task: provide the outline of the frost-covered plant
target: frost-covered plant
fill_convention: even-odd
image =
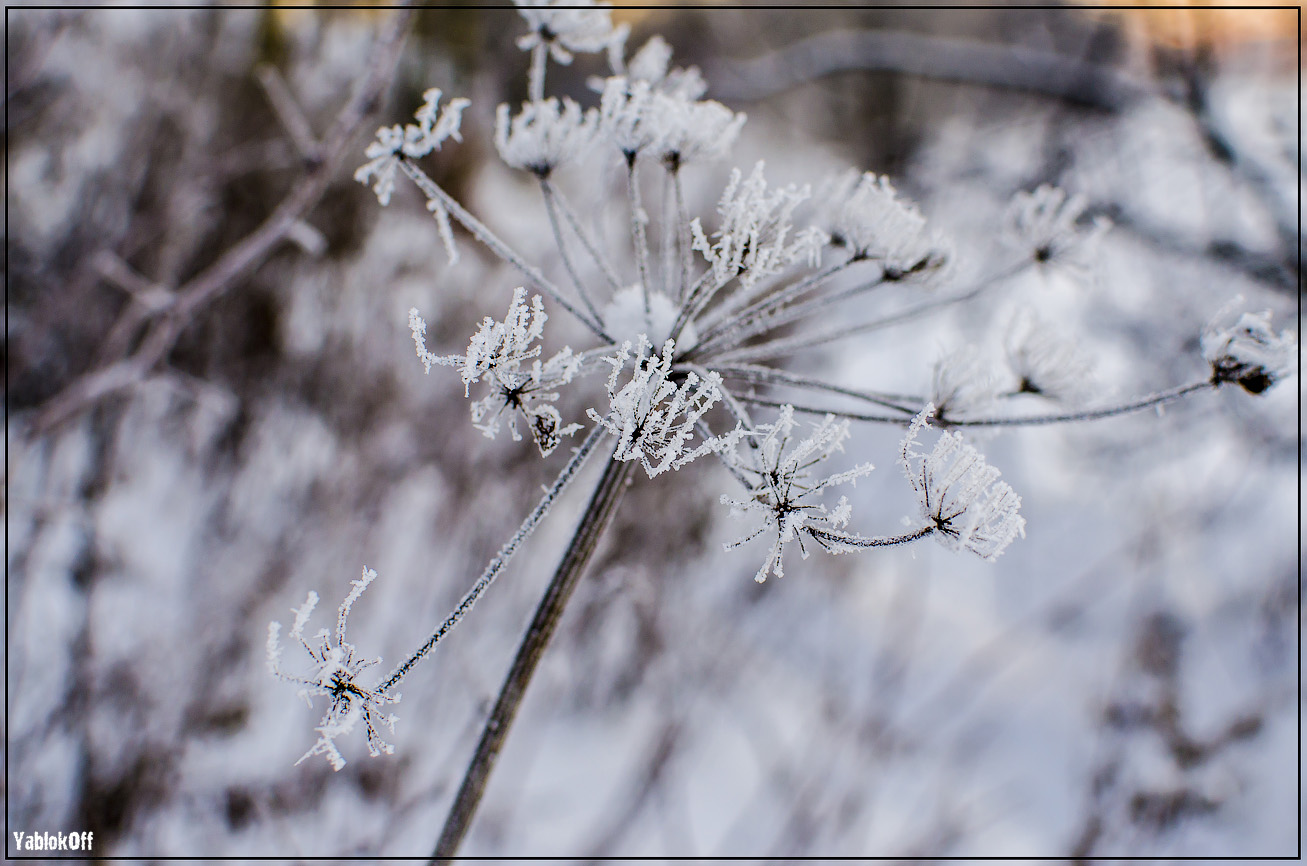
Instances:
[[[274,621],[269,624],[267,639],[267,662],[273,676],[300,686],[298,694],[311,704],[310,696],[323,695],[330,699],[326,712],[316,728],[319,738],[313,747],[300,758],[300,762],[316,754],[323,754],[335,770],[340,770],[347,763],[335,745],[335,739],[348,734],[362,721],[366,732],[369,751],[372,756],[393,753],[393,747],[381,738],[378,728],[383,725],[393,731],[396,718],[393,714],[381,715],[382,707],[401,700],[400,694],[391,690],[392,682],[369,689],[359,684],[358,677],[363,671],[380,663],[381,659],[364,659],[356,657],[356,647],[345,639],[347,620],[353,605],[377,575],[375,571],[365,567],[360,579],[351,582],[351,590],[339,607],[334,634],[323,628],[315,635],[313,645],[304,636],[304,629],[319,599],[316,592],[310,591],[303,605],[293,611],[295,618],[289,635],[303,647],[312,662],[312,670],[303,675],[286,674],[281,667],[280,622]]]
[[[917,438],[935,409],[928,404],[913,421],[901,446],[900,464],[918,496],[921,514],[942,544],[953,549],[965,549],[993,562],[1017,536],[1024,536],[1025,519],[1019,515],[1020,499],[1008,484],[998,480],[1000,471],[986,463],[983,456],[958,433],[943,432],[929,454],[916,450]]]
[[[344,638],[344,616],[369,576],[346,599],[336,637],[313,648],[300,637],[311,603],[300,609],[293,631],[316,665],[312,674],[290,680],[334,700],[311,751],[343,764],[334,741],[361,717],[375,753],[376,708],[399,697],[393,690],[473,608],[594,453],[606,452],[606,467],[511,668],[436,848],[440,858],[455,853],[536,664],[636,465],[652,480],[701,459],[717,459],[740,489],[719,497],[733,512],[758,518],[760,526],[728,550],[764,536],[772,543],[754,577],[782,576],[784,549],[794,541],[806,557],[809,541],[833,554],[907,545],[928,537],[993,562],[1025,529],[1018,496],[960,431],[944,430],[929,451],[917,446],[930,417],[951,428],[1035,425],[1105,418],[1154,406],[1232,381],[1257,394],[1288,373],[1292,337],[1273,333],[1265,317],[1246,315],[1230,327],[1211,327],[1201,341],[1212,373],[1201,380],[1123,403],[1058,414],[1015,414],[1008,399],[1033,394],[1072,404],[1083,401],[1090,362],[1031,320],[1008,334],[1006,355],[1015,383],[1005,392],[998,372],[980,368],[971,349],[946,354],[934,369],[927,396],[846,387],[786,369],[783,359],[833,342],[861,337],[1000,290],[1011,276],[1052,261],[1079,264],[1107,224],[1084,218],[1085,202],[1049,186],[1016,195],[1004,231],[1020,249],[1013,262],[973,284],[946,291],[941,284],[955,252],[885,177],[850,170],[817,187],[769,184],[762,163],[729,171],[714,214],[691,215],[684,189],[687,167],[727,156],[746,118],[710,99],[698,70],[671,69],[669,46],[655,36],[627,62],[624,29],[614,27],[603,5],[520,4],[528,31],[517,44],[531,54],[527,101],[516,114],[500,105],[495,140],[501,158],[538,184],[557,253],[555,277],[525,259],[423,171],[418,159],[458,134],[464,100],[453,100],[438,114],[439,91],[430,90],[413,126],[382,128],[357,174],[386,206],[401,172],[426,198],[453,261],[451,219],[521,276],[503,320],[486,317],[461,354],[437,355],[426,347],[426,323],[415,309],[408,319],[423,368],[456,367],[469,397],[474,384],[486,389],[472,404],[472,421],[487,437],[524,419],[544,458],[566,437],[588,430],[538,504],[426,642],[370,691],[355,681],[363,667]],[[871,463],[827,470],[852,437],[850,421],[905,427],[899,460],[921,507],[902,535],[864,535],[853,529],[850,501],[823,502],[825,490],[869,476]],[[584,153],[625,173],[628,235],[606,250],[555,180]],[[544,96],[547,60],[571,64],[574,53],[606,52],[611,75],[594,81],[595,107]],[[571,315],[589,334],[589,346],[560,348],[545,360],[547,305]],[[858,301],[895,288],[903,302],[881,314],[860,318]],[[839,399],[867,411],[810,404],[804,394]],[[662,207],[646,209],[646,191],[659,190]],[[275,672],[277,652],[275,625],[268,645]],[[797,419],[804,414],[821,418],[810,430]]]
[[[1251,394],[1260,394],[1290,373],[1297,358],[1297,340],[1293,332],[1285,331],[1277,335],[1271,326],[1271,313],[1267,311],[1260,313],[1243,312],[1233,324],[1221,324],[1224,315],[1219,315],[1204,331],[1201,338],[1203,356],[1211,364],[1213,384],[1236,383]]]

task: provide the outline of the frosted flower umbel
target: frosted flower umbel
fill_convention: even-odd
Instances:
[[[353,176],[356,181],[370,185],[382,206],[388,205],[394,190],[395,177],[402,160],[420,158],[438,149],[447,138],[461,141],[460,129],[462,114],[471,102],[465,98],[456,98],[449,101],[443,109],[436,111],[443,91],[432,87],[424,93],[424,103],[415,114],[418,124],[397,125],[379,128],[376,139],[364,151],[369,161],[358,168]],[[436,218],[442,240],[451,263],[458,261],[448,213],[438,202],[428,201],[428,208]]]
[[[572,0],[566,3],[553,0],[515,0],[520,13],[530,28],[529,32],[517,39],[516,44],[521,50],[532,51],[543,48],[548,50],[551,60],[564,65],[570,64],[574,52],[589,53],[615,49],[624,44],[627,32],[625,25],[614,28],[611,21],[611,7],[588,0]]]
[[[847,497],[841,497],[833,510],[815,500],[825,488],[853,482],[874,470],[871,463],[863,463],[851,470],[816,479],[809,470],[841,449],[849,434],[848,421],[838,421],[828,414],[810,435],[791,447],[790,442],[797,424],[792,406],[783,406],[775,423],[758,426],[755,435],[762,435],[752,450],[755,465],[738,468],[753,484],[745,498],[721,497],[722,503],[731,506],[732,514],[759,514],[764,523],[752,534],[725,546],[729,551],[765,534],[773,539],[767,558],[754,577],[761,584],[772,573],[783,578],[783,554],[785,545],[797,539],[803,558],[808,556],[802,537],[805,533],[834,552],[843,552],[843,542],[853,538],[842,533],[852,514]]]
[[[1094,394],[1095,388],[1093,359],[1083,354],[1068,340],[1052,332],[1048,325],[1032,315],[1016,316],[1009,327],[1005,346],[1008,366],[1016,380],[1015,393],[1035,395],[1056,402],[1074,405],[1086,402]]]
[[[294,611],[295,617],[290,634],[303,647],[313,664],[312,670],[303,676],[288,675],[281,669],[280,622],[270,621],[267,640],[267,661],[270,671],[278,678],[300,686],[299,694],[309,702],[310,696],[325,695],[331,700],[316,730],[320,737],[313,747],[299,761],[323,753],[336,771],[347,764],[335,744],[335,739],[350,733],[361,719],[366,730],[369,751],[372,756],[393,753],[393,747],[381,738],[378,728],[383,725],[393,731],[395,715],[382,715],[382,706],[400,701],[400,695],[383,688],[369,690],[357,682],[361,672],[380,663],[381,659],[363,659],[356,657],[356,647],[346,640],[346,624],[353,604],[376,577],[375,570],[364,568],[360,579],[351,582],[351,590],[339,607],[335,635],[324,629],[320,630],[311,643],[303,636],[304,629],[318,601],[317,592],[310,591],[303,605]]]
[[[1234,382],[1250,393],[1258,395],[1292,372],[1297,352],[1297,339],[1291,331],[1284,331],[1277,336],[1271,326],[1271,315],[1269,311],[1258,314],[1244,312],[1233,325],[1223,326],[1218,322],[1225,317],[1221,315],[1204,330],[1201,339],[1203,356],[1212,366],[1212,383],[1216,385]]]
[[[626,461],[639,460],[650,478],[670,469],[675,470],[708,453],[719,453],[735,444],[744,435],[740,427],[724,435],[705,438],[697,448],[687,448],[702,418],[721,398],[719,374],[711,372],[702,377],[693,371],[683,374],[678,383],[672,376],[675,342],[667,339],[661,356],[649,352],[651,346],[642,336],[636,350],[631,380],[619,388],[616,383],[631,356],[631,343],[624,343],[615,355],[603,359],[614,368],[607,384],[611,408],[605,416],[588,409],[589,417],[618,437],[613,459]]]
[[[549,456],[563,438],[580,430],[579,425],[563,425],[560,413],[551,404],[559,399],[558,388],[570,383],[582,366],[581,359],[565,348],[543,363],[539,358],[542,349],[534,343],[542,336],[547,317],[540,296],[534,296],[529,307],[525,300],[525,287],[518,287],[503,322],[486,317],[472,338],[464,355],[438,356],[428,351],[425,344],[426,324],[415,308],[409,311],[409,323],[418,356],[429,374],[431,366],[453,366],[461,368],[466,394],[472,384],[484,381],[489,385],[486,395],[471,404],[472,423],[489,438],[494,438],[506,413],[510,434],[515,442],[522,438],[517,427],[517,415],[523,415],[542,456]]]
[[[915,449],[918,435],[935,409],[931,404],[915,417],[901,446],[900,463],[909,481],[918,494],[922,515],[934,528],[933,535],[952,550],[967,549],[989,561],[994,561],[1017,536],[1024,536],[1025,520],[1019,514],[1020,499],[1008,484],[999,480],[1000,472],[988,464],[980,453],[957,433],[943,432],[929,455]]]
[[[1004,218],[1004,234],[1010,244],[1025,251],[1036,264],[1061,263],[1077,271],[1088,267],[1090,258],[1101,236],[1107,232],[1112,223],[1104,217],[1096,217],[1086,225],[1078,224],[1088,204],[1082,195],[1070,195],[1062,189],[1045,184],[1030,192],[1020,192],[1015,195]]]
[[[950,257],[948,251],[940,239],[928,231],[926,221],[917,207],[899,196],[887,178],[870,172],[848,171],[827,181],[818,193],[816,204],[818,221],[829,235],[832,244],[846,248],[854,259],[867,258],[880,261],[888,279],[900,279],[909,275],[940,270]]]
[[[539,102],[524,103],[521,112],[510,119],[508,106],[502,103],[497,110],[495,144],[502,159],[510,166],[529,171],[545,179],[561,164],[582,158],[593,143],[597,129],[597,112],[593,109],[583,112],[580,106],[570,99],[550,98]]]

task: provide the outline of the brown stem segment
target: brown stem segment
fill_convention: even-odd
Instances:
[[[597,548],[599,539],[615,515],[635,464],[610,458],[570,543],[566,550],[523,638],[511,668],[505,679],[494,707],[484,726],[481,737],[447,817],[431,861],[435,864],[445,863],[454,857],[476,813],[491,772],[538,664],[555,631],[572,592]]]

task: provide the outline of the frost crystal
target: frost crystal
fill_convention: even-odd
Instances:
[[[870,172],[848,171],[829,180],[817,196],[817,221],[828,233],[833,244],[844,247],[856,258],[868,258],[882,262],[887,278],[900,279],[908,275],[939,270],[949,259],[948,251],[940,239],[927,232],[925,219],[915,205],[899,197],[887,178]]]
[[[529,171],[543,178],[564,162],[581,158],[593,142],[598,127],[598,116],[594,109],[583,112],[578,104],[565,97],[561,103],[555,97],[539,102],[524,103],[521,112],[510,120],[508,105],[502,104],[498,107],[495,137],[495,144],[502,159],[511,166]]]
[[[826,488],[847,482],[852,483],[874,470],[870,462],[816,481],[807,470],[841,449],[849,434],[847,421],[838,421],[828,414],[811,435],[786,451],[796,425],[793,407],[785,405],[774,423],[757,427],[753,434],[761,436],[754,451],[756,466],[739,468],[754,481],[747,497],[739,500],[723,494],[721,502],[731,506],[733,515],[756,513],[763,517],[763,525],[746,537],[725,546],[728,551],[770,532],[773,540],[770,552],[754,579],[763,583],[770,573],[783,578],[783,549],[786,544],[797,539],[803,557],[808,556],[801,534],[814,530],[841,530],[849,521],[851,509],[846,497],[841,497],[834,509],[828,510],[825,505],[808,500]]]
[[[1008,484],[998,480],[1001,472],[986,463],[979,451],[964,442],[960,434],[944,432],[928,455],[914,449],[918,435],[935,409],[931,404],[915,417],[901,446],[900,464],[920,499],[921,513],[936,529],[934,534],[947,548],[970,550],[988,561],[994,561],[1018,535],[1024,537],[1025,520],[1019,514],[1020,499]]]
[[[418,356],[428,372],[435,365],[461,367],[466,395],[471,385],[485,380],[489,386],[488,393],[470,406],[473,424],[489,438],[496,437],[506,410],[510,434],[515,442],[521,439],[516,416],[523,415],[532,436],[543,456],[549,456],[564,436],[570,436],[581,428],[576,424],[563,426],[560,414],[551,404],[559,398],[556,388],[571,382],[581,366],[581,360],[566,347],[544,363],[539,360],[541,349],[533,344],[541,337],[547,317],[540,296],[534,296],[529,308],[525,300],[525,287],[515,290],[504,322],[486,316],[464,355],[438,356],[427,351],[425,344],[426,325],[415,308],[409,312],[409,320]]]
[[[328,695],[330,703],[316,730],[319,735],[318,741],[297,763],[322,753],[337,771],[347,764],[335,744],[336,739],[351,732],[361,719],[366,730],[369,751],[372,756],[393,753],[393,747],[382,739],[377,728],[384,726],[393,732],[396,716],[381,714],[385,705],[399,702],[400,694],[381,690],[369,690],[359,685],[356,679],[362,671],[380,663],[381,659],[357,659],[355,646],[345,640],[347,620],[353,604],[376,577],[375,570],[364,568],[360,579],[351,582],[351,590],[339,607],[334,635],[323,629],[318,632],[312,644],[304,638],[304,629],[318,601],[317,593],[310,591],[304,604],[294,612],[295,618],[290,634],[306,651],[313,663],[313,670],[303,677],[286,674],[281,668],[280,622],[270,621],[267,640],[267,660],[270,672],[280,679],[300,686],[299,694],[307,700],[314,695]]]
[[[701,252],[712,268],[712,285],[720,287],[736,276],[742,274],[740,284],[745,288],[802,260],[814,266],[826,237],[819,230],[810,229],[792,234],[792,214],[797,205],[808,197],[809,189],[790,186],[769,190],[763,174],[763,162],[758,162],[747,180],[742,180],[740,169],[734,169],[717,208],[723,220],[710,243],[697,218],[691,222],[692,248]]]
[[[559,2],[555,0],[515,0],[521,14],[531,28],[529,33],[518,38],[516,44],[522,50],[532,50],[540,46],[546,46],[553,60],[564,65],[570,64],[573,52],[589,53],[610,50],[624,43],[628,32],[626,25],[614,28],[611,21],[611,8],[606,5],[600,6],[592,0],[576,0],[572,2]]]
[[[616,382],[631,356],[631,343],[624,343],[616,354],[603,359],[614,368],[607,384],[611,407],[605,416],[591,408],[588,415],[619,438],[613,457],[622,461],[639,460],[650,477],[679,468],[707,453],[719,453],[733,446],[744,434],[739,427],[727,434],[706,439],[696,448],[686,450],[700,420],[721,397],[720,376],[710,371],[704,379],[694,372],[685,373],[679,384],[671,377],[675,345],[670,339],[665,342],[661,357],[650,353],[651,345],[642,335],[638,342],[631,379],[619,389]]]
[[[387,205],[393,192],[395,175],[400,157],[419,158],[438,148],[449,137],[461,142],[460,128],[462,113],[470,103],[466,98],[454,98],[438,113],[436,108],[443,92],[435,87],[424,92],[424,103],[415,114],[417,125],[383,127],[378,130],[376,140],[366,147],[365,155],[370,161],[357,169],[354,175],[356,181],[366,184],[371,183],[381,205]]]
[[[1076,225],[1086,207],[1086,200],[1080,195],[1069,196],[1063,189],[1042,185],[1032,192],[1018,192],[1014,197],[1004,218],[1003,232],[1009,243],[1025,251],[1038,263],[1058,262],[1080,271],[1088,266],[1098,241],[1112,225],[1105,217],[1095,217],[1087,228]]]
[[[1095,391],[1092,359],[1084,355],[1072,344],[1052,333],[1046,324],[1032,315],[1015,317],[1009,328],[1006,343],[1007,363],[1018,381],[1016,392],[1039,395],[1053,401],[1074,405],[1086,402]]]
[[[370,160],[355,171],[354,180],[371,186],[382,206],[388,205],[394,189],[395,177],[402,159],[416,159],[428,154],[450,138],[461,142],[460,128],[462,113],[470,103],[466,98],[454,98],[438,113],[437,108],[442,92],[435,87],[424,92],[424,103],[415,114],[419,124],[379,128],[376,139],[365,149],[365,156]],[[427,206],[437,220],[440,234],[451,264],[458,260],[447,211],[436,200],[429,200]]]
[[[1292,372],[1297,354],[1297,339],[1292,331],[1284,331],[1277,336],[1271,326],[1271,313],[1266,311],[1259,314],[1244,312],[1233,325],[1223,326],[1218,322],[1225,317],[1222,313],[1204,330],[1201,339],[1203,357],[1213,366],[1212,382],[1217,385],[1234,381],[1251,394],[1261,393]]]

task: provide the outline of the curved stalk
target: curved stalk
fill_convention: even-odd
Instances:
[[[577,528],[552,578],[519,647],[448,814],[432,858],[431,863],[445,863],[454,857],[475,816],[492,769],[519,709],[527,687],[560,620],[564,609],[581,575],[596,551],[599,539],[612,520],[636,463],[610,459]]]
[[[1120,405],[1076,412],[1018,417],[1006,417],[962,419],[938,419],[939,425],[949,427],[1001,427],[1034,426],[1095,420],[1118,416],[1163,405],[1202,390],[1219,387],[1208,379],[1164,391],[1154,393]],[[797,412],[816,415],[830,415],[851,420],[907,426],[912,422],[911,417],[872,415],[794,404],[738,394],[737,399],[744,403],[775,408],[789,405]]]

